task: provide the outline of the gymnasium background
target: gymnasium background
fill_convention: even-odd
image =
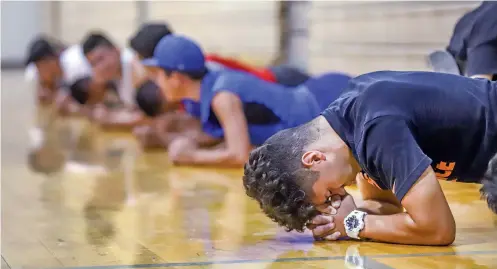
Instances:
[[[189,35],[200,41],[206,51],[237,57],[256,63],[263,64],[278,61],[288,61],[314,73],[335,70],[357,74],[380,69],[426,70],[425,56],[432,50],[446,47],[455,23],[462,14],[480,4],[474,1],[439,1],[435,2],[415,1],[404,2],[394,1],[385,2],[375,1],[356,2],[352,1],[319,1],[297,2],[253,1],[1,1],[2,67],[16,67],[22,64],[28,42],[36,33],[45,32],[69,44],[79,42],[89,29],[103,29],[120,45],[126,45],[127,39],[142,21],[167,21],[177,32]]]

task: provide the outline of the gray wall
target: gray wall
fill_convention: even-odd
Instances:
[[[17,64],[23,61],[25,57],[26,47],[33,36],[42,31],[43,31],[43,2],[39,1],[3,1],[0,3],[1,7],[1,58],[2,64]]]
[[[415,70],[427,70],[425,56],[434,49],[445,48],[449,40],[456,22],[465,12],[477,6],[480,2],[418,1],[392,2],[314,1],[311,16],[311,29],[310,64],[312,71],[319,72],[332,69],[345,71],[357,74],[382,69],[400,70],[404,69]]]
[[[310,29],[309,66],[311,71],[317,73],[329,70],[340,70],[355,74],[381,69],[409,69],[426,70],[425,55],[434,49],[444,47],[448,41],[455,23],[462,14],[479,4],[478,2],[423,2],[393,2],[313,1],[310,10]],[[167,20],[175,30],[195,37],[204,47],[205,51],[221,53],[228,56],[235,56],[258,63],[268,63],[276,56],[278,47],[278,3],[273,1],[150,1],[146,3],[107,1],[65,1],[61,2],[34,2],[42,5],[44,30],[51,33],[67,42],[79,42],[88,30],[99,28],[107,32],[119,45],[125,45],[129,36],[136,28],[141,14],[147,14],[151,20]],[[25,38],[38,30],[35,20],[28,26],[22,28],[22,37],[14,37],[20,28],[10,26],[19,24],[14,22],[5,27],[2,16],[2,39],[6,31],[11,40]],[[19,55],[19,51],[25,51],[21,44],[9,41],[9,55]],[[26,12],[19,5],[16,12],[9,12],[12,22]],[[5,4],[22,5],[29,2],[2,2],[2,14],[3,16]],[[145,8],[148,12],[143,12],[138,8]]]

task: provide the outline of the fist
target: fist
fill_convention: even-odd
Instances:
[[[336,214],[330,215],[325,214],[319,215],[314,218],[311,223],[315,227],[311,227],[313,234],[316,239],[332,240],[336,240],[342,237],[346,236],[345,228],[343,223],[345,218],[351,212],[356,209],[356,206],[352,196],[348,195],[343,197],[339,207],[336,211]]]
[[[191,162],[193,152],[196,148],[196,142],[188,137],[178,137],[171,142],[168,148],[168,152],[169,158],[174,164],[185,164]]]
[[[163,148],[161,142],[157,136],[154,130],[149,126],[138,126],[133,129],[133,133],[136,138],[142,147],[146,149],[157,148]]]

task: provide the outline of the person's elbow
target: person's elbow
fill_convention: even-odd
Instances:
[[[436,229],[438,230],[434,238],[436,246],[437,245],[443,246],[450,245],[455,241],[456,235],[456,227],[455,222],[452,218],[452,221],[447,221],[446,223],[445,221],[443,225],[437,225],[440,226]]]
[[[451,245],[455,240],[456,234],[456,227],[454,219],[430,219],[424,222],[419,222],[415,225],[416,226],[417,233],[424,245],[428,245],[441,246]]]

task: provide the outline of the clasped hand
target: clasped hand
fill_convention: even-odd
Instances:
[[[343,197],[337,194],[332,196],[331,203],[327,207],[317,208],[321,213],[312,219],[310,223],[306,226],[312,231],[315,240],[327,240],[334,241],[346,236],[344,224],[344,220],[350,212],[356,209],[356,206],[352,196],[348,194]]]

